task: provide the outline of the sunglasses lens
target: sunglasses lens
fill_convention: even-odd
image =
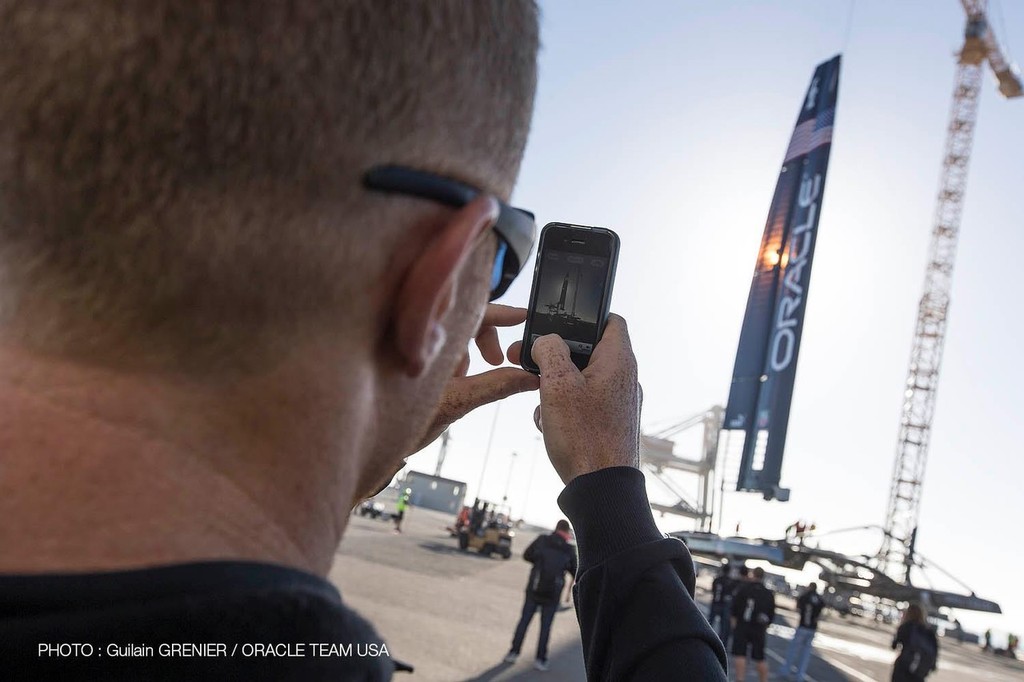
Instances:
[[[492,272],[491,283],[491,291],[493,292],[498,288],[502,281],[504,272],[504,264],[508,246],[505,241],[499,239],[498,243]]]

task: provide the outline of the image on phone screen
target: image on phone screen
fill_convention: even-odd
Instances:
[[[593,350],[599,339],[607,314],[614,268],[614,257],[617,251],[615,234],[607,230],[595,229],[585,233],[563,227],[549,228],[540,251],[524,345],[529,349],[537,338],[551,333],[558,334],[569,347],[573,361],[580,368],[585,367]]]
[[[534,316],[533,335],[537,337],[551,333],[559,334],[575,352],[591,352],[597,337],[600,308],[608,259],[597,256],[589,256],[558,251],[549,251],[544,255],[538,292],[537,311]]]

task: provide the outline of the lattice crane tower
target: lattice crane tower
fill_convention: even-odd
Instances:
[[[920,300],[900,425],[883,542],[879,557],[881,568],[892,577],[910,582],[910,569],[913,564],[921,495],[947,322],[956,249],[984,64],[988,62],[996,77],[1000,93],[1008,98],[1020,97],[1024,91],[1020,76],[1004,57],[987,20],[985,0],[960,0],[968,16],[964,44],[959,54],[939,190],[923,294]]]

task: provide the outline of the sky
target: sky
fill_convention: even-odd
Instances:
[[[555,221],[610,227],[622,238],[612,309],[628,319],[645,395],[643,424],[676,422],[727,399],[739,331],[764,222],[792,127],[815,65],[841,52],[843,60],[830,166],[824,194],[781,482],[793,491],[789,503],[766,502],[756,495],[733,493],[724,500],[723,530],[776,538],[796,519],[812,520],[823,531],[884,522],[904,385],[928,248],[958,49],[962,41],[964,14],[957,0],[734,0],[716,3],[640,0],[633,2],[542,2],[542,45],[534,120],[513,203],[534,210],[540,224]],[[1020,259],[1024,251],[1024,99],[1003,100],[986,74],[963,217],[947,338],[921,510],[917,550],[1003,608],[1003,617],[958,613],[966,627],[1024,633],[1024,583],[1020,575],[1023,374]],[[443,475],[468,482],[470,496],[509,500],[515,515],[550,528],[561,515],[554,500],[562,489],[531,423],[537,395],[522,395],[478,410],[454,426]],[[989,16],[1006,53],[1024,47],[1024,3],[994,0]],[[528,273],[512,286],[501,302],[524,307],[529,300]],[[439,452],[437,443],[410,458],[410,468],[432,472]],[[658,520],[665,531],[694,527],[688,519],[667,517]],[[696,449],[681,442],[677,452],[697,458]],[[502,335],[507,344],[522,335],[517,328]],[[486,366],[474,356],[474,372]]]

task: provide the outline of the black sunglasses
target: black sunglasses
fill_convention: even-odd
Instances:
[[[372,168],[363,175],[363,185],[370,190],[393,192],[435,201],[454,208],[462,208],[482,193],[479,189],[450,178],[428,172],[400,166],[387,165]],[[537,232],[535,218],[531,212],[510,206],[499,200],[500,212],[494,227],[499,239],[492,271],[490,301],[496,300],[504,293],[523,268],[535,243]]]

